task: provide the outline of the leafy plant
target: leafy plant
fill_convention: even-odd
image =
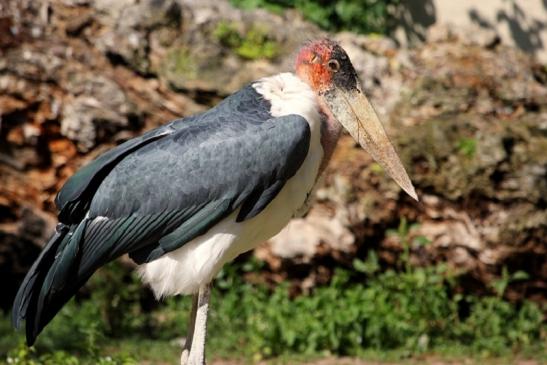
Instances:
[[[75,353],[90,355],[94,355],[98,352],[98,347],[105,337],[105,328],[104,324],[101,320],[100,310],[96,302],[88,300],[78,304],[75,300],[71,300],[45,329],[38,339],[35,346],[41,352],[51,352],[61,349]]]
[[[500,278],[496,280],[494,280],[491,284],[492,289],[494,290],[497,296],[501,298],[504,294],[507,287],[510,283],[522,280],[525,280],[529,278],[528,274],[523,271],[517,271],[510,274],[505,266],[504,266],[502,270],[502,274]]]
[[[389,236],[393,236],[397,238],[403,248],[403,253],[399,259],[399,263],[403,265],[407,272],[411,271],[410,260],[410,252],[413,247],[417,247],[424,246],[430,243],[429,238],[422,236],[417,236],[412,239],[412,241],[409,239],[411,231],[418,228],[418,224],[409,224],[406,218],[402,217],[400,221],[397,229],[388,229],[385,233]]]
[[[309,0],[231,0],[232,4],[241,8],[248,9],[260,7],[276,13],[280,12],[285,8],[293,8],[298,10],[307,19],[324,29],[331,31],[338,31],[345,30],[360,33],[377,33],[384,34],[389,32],[393,27],[394,22],[393,17],[394,10],[400,2],[400,0],[343,0],[339,1]]]
[[[233,287],[221,295],[215,291],[210,330],[211,335],[211,346],[217,354],[242,353],[255,360],[267,357],[300,354],[308,356],[327,353],[343,355],[361,355],[366,348],[381,351],[405,350],[408,355],[432,350],[453,343],[468,346],[473,353],[487,352],[491,355],[506,353],[508,349],[522,347],[541,339],[542,314],[537,305],[530,303],[517,307],[496,297],[478,298],[451,294],[452,283],[444,267],[411,268],[400,273],[390,269],[380,274],[376,269],[374,255],[370,255],[365,261],[357,264],[361,272],[365,272],[369,279],[363,284],[354,282],[354,273],[344,270],[338,270],[330,285],[315,289],[310,295],[291,298],[287,285],[282,285],[269,292],[266,288],[235,281]],[[471,316],[461,317],[459,310],[462,305],[469,305]],[[219,335],[228,330],[231,336]],[[489,325],[479,324],[488,321]]]
[[[139,330],[146,326],[147,317],[144,313],[140,302],[143,295],[142,285],[134,272],[130,271],[119,262],[115,261],[95,274],[93,278],[87,286],[91,292],[92,300],[95,304],[100,312],[100,317],[103,321],[104,328],[102,329],[110,336],[121,336],[132,331]]]

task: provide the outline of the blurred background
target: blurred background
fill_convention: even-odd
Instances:
[[[54,196],[65,180],[81,166],[113,146],[172,119],[205,110],[250,81],[292,68],[294,55],[302,41],[328,36],[338,41],[349,54],[418,191],[420,202],[412,202],[348,136],[343,136],[317,193],[316,203],[306,217],[295,220],[277,236],[224,268],[215,282],[207,352],[212,364],[274,363],[339,364],[546,364],[547,224],[547,4],[546,0],[462,0],[346,0],[334,2],[319,0],[1,0],[0,5],[0,269],[2,286],[0,326],[0,364],[177,364],[190,304],[187,297],[156,302],[149,289],[140,284],[129,259],[122,259],[100,270],[49,326],[30,350],[9,324],[10,305],[22,279],[56,225]]]

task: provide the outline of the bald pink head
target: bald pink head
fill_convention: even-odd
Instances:
[[[331,87],[333,80],[333,75],[340,67],[339,61],[332,58],[338,48],[343,51],[337,43],[328,39],[321,39],[307,44],[302,47],[297,55],[295,69],[298,76],[309,85],[312,89],[318,93],[322,93]]]

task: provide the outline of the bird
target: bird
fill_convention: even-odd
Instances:
[[[176,295],[192,295],[192,307],[187,335],[180,360],[183,365],[205,365],[206,330],[212,281],[224,264],[277,234],[294,217],[301,216],[309,205],[313,189],[326,167],[344,128],[372,156],[406,193],[418,201],[414,187],[376,112],[363,91],[360,81],[348,55],[336,41],[325,38],[304,43],[297,53],[294,71],[264,77],[245,86],[203,113],[174,120],[114,147],[80,169],[66,181],[55,197],[59,221],[53,234],[24,278],[13,303],[12,323],[19,330],[24,320],[27,345],[32,345],[42,330],[98,268],[126,253],[135,262],[142,281],[150,286],[158,298]]]

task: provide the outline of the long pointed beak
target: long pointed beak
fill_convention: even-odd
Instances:
[[[333,115],[344,127],[350,134],[384,169],[397,183],[403,190],[416,200],[419,200],[412,183],[398,155],[388,137],[374,109],[359,86],[358,84],[356,89],[346,90],[336,87],[326,92],[323,96],[324,101],[331,111]]]

